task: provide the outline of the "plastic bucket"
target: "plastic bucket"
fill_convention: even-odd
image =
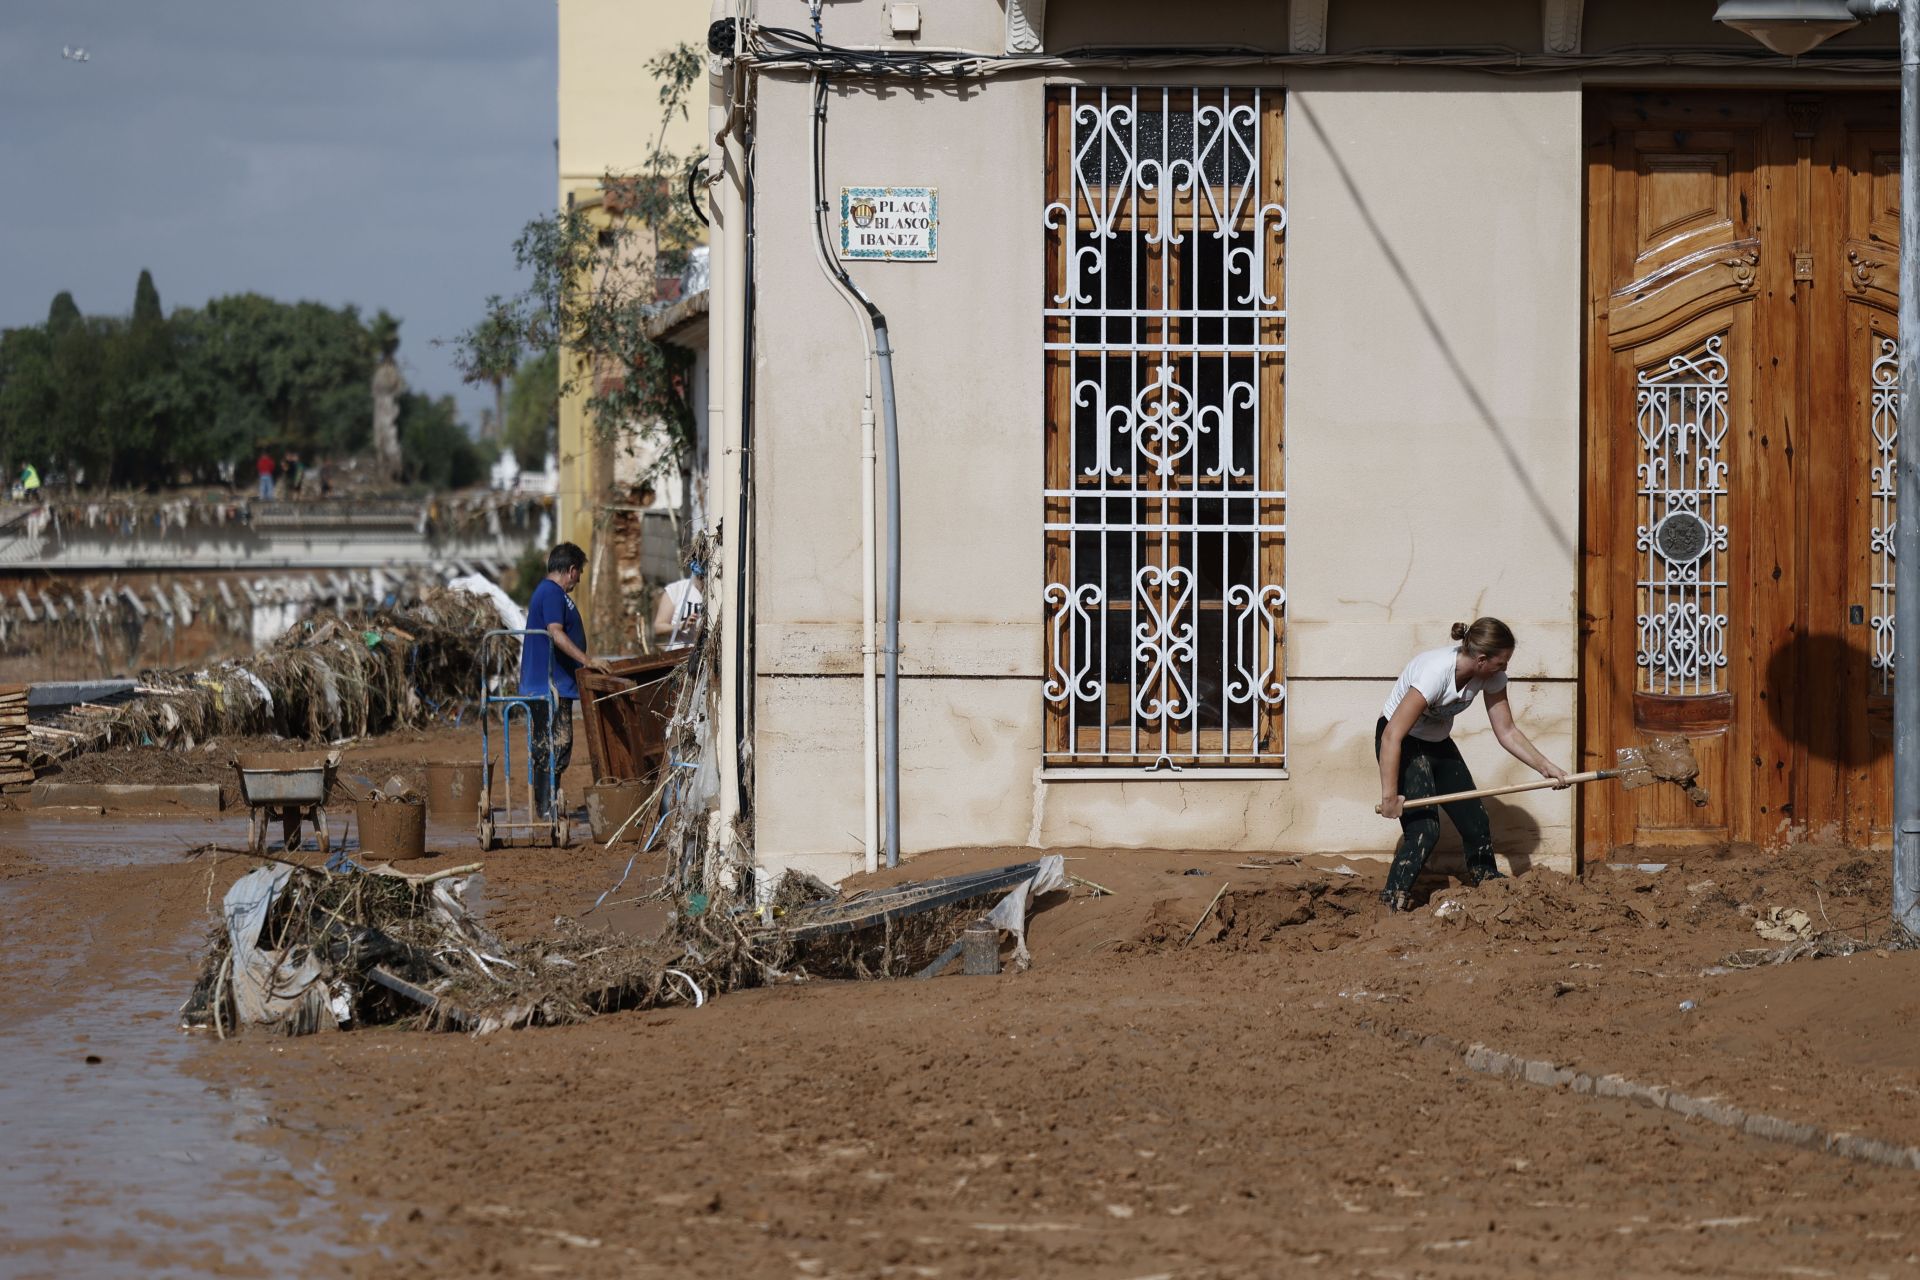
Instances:
[[[586,790],[586,804],[593,841],[606,844],[624,822],[626,829],[621,835],[622,842],[643,840],[652,826],[644,813],[628,824],[627,820],[648,799],[652,789],[647,783],[636,780],[606,781],[589,786]]]
[[[426,806],[417,801],[364,800],[356,803],[360,850],[364,854],[398,860],[422,857],[425,851]]]
[[[438,762],[425,765],[428,809],[435,820],[453,822],[472,822],[478,814],[482,778],[480,762]]]

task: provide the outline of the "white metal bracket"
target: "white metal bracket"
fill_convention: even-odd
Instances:
[[[1546,51],[1552,54],[1578,54],[1580,50],[1584,0],[1542,0],[1543,43]]]
[[[1292,53],[1318,54],[1326,52],[1327,15],[1329,0],[1291,0],[1289,11],[1288,51]]]
[[[1007,53],[1042,53],[1046,4],[1048,0],[1005,0],[1005,45]]]

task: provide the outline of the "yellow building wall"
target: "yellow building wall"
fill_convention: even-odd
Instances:
[[[709,0],[558,0],[558,58],[557,207],[598,203],[604,174],[639,171],[663,128],[658,82],[646,72],[645,64],[663,50],[684,41],[704,50],[710,11]],[[596,448],[583,390],[563,398],[558,415],[557,537],[577,543],[588,552],[589,579],[596,564],[593,545],[595,497],[609,481],[613,450]],[[665,125],[667,150],[682,156],[704,148],[706,94],[704,77],[692,89],[687,117],[674,119]],[[591,580],[579,593],[585,601],[595,599]],[[604,648],[589,634],[590,646]]]

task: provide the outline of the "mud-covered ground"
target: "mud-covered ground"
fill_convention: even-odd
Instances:
[[[218,784],[222,789],[222,807],[230,811],[243,804],[233,760],[237,753],[313,750],[297,740],[266,736],[215,739],[181,749],[127,744],[64,759],[39,772],[40,780],[108,784]],[[470,731],[442,727],[400,732],[342,748],[339,776],[346,785],[337,794],[337,802],[346,803],[352,794],[374,787],[384,788],[396,775],[424,796],[426,763],[479,761],[479,736]]]
[[[10,1165],[40,1171],[33,1196],[0,1198],[0,1275],[1049,1276],[1920,1275],[1920,1174],[1754,1137],[1627,1101],[1531,1085],[1469,1069],[1457,1047],[1478,1043],[1597,1076],[1614,1073],[1826,1130],[1920,1144],[1920,953],[1893,949],[1764,965],[1755,921],[1803,911],[1813,932],[1884,938],[1887,858],[1812,847],[1594,870],[1581,882],[1542,871],[1472,890],[1434,880],[1427,905],[1405,917],[1380,914],[1378,862],[1288,856],[1068,851],[1074,893],[1043,902],[1031,925],[1032,970],[993,978],[784,986],[729,994],[700,1009],[657,1010],[481,1039],[380,1029],[289,1040],[182,1041],[169,1016],[193,974],[193,939],[244,860],[179,856],[244,817],[149,827],[0,814],[0,928],[10,952],[0,1018],[35,1035],[6,1065],[46,1073],[47,1087],[0,1112]],[[518,938],[581,914],[622,872],[628,853],[575,848],[486,854],[490,923]],[[203,1118],[193,1133],[91,1141],[102,1094]],[[999,865],[1025,853],[977,851],[923,856],[878,881]],[[643,867],[596,921],[645,930]],[[477,857],[465,830],[435,826],[429,867]],[[460,749],[436,740],[364,748],[362,756],[417,761]],[[178,1142],[194,1157],[139,1165],[132,1145]],[[59,1142],[19,1112],[69,1113]],[[163,1067],[194,1088],[155,1087]]]

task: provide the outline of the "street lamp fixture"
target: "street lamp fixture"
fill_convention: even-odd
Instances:
[[[1808,52],[1834,35],[1858,25],[1863,15],[1854,13],[1847,0],[1723,0],[1715,12],[1715,20],[1750,36],[1779,55],[1796,56]]]

